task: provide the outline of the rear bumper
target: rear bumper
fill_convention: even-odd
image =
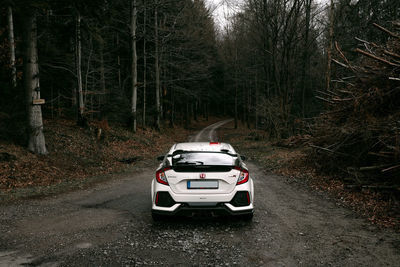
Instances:
[[[254,187],[252,179],[250,179],[247,183],[236,186],[234,190],[227,194],[175,194],[168,186],[158,183],[153,180],[152,187],[152,213],[163,215],[174,215],[191,216],[197,213],[206,213],[214,215],[245,215],[253,213]],[[171,199],[170,200],[169,205],[156,205],[156,198],[157,192],[163,192],[168,193]],[[249,202],[243,205],[234,201],[235,195],[240,192],[248,192],[248,196]]]
[[[253,205],[245,206],[247,207],[242,207],[238,210],[233,210],[230,208],[234,207],[228,203],[220,203],[215,206],[209,207],[211,206],[198,206],[194,207],[186,203],[177,203],[173,210],[160,210],[157,206],[157,209],[152,209],[152,213],[161,215],[178,216],[191,216],[195,214],[204,213],[208,213],[212,215],[219,216],[227,215],[234,216],[239,216],[244,215],[253,214]]]

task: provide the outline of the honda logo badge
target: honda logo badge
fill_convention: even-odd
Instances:
[[[206,178],[206,174],[205,173],[201,173],[200,176],[201,180],[202,179]]]

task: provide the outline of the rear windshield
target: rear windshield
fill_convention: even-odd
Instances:
[[[182,154],[172,155],[172,165],[175,166],[196,165],[197,166],[205,165],[210,166],[234,166],[236,162],[237,158],[228,154],[222,153],[216,152],[218,153],[208,152],[187,152]]]

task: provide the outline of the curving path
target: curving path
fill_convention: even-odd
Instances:
[[[189,139],[190,142],[216,142],[218,141],[218,137],[216,131],[216,129],[234,120],[232,119],[228,119],[210,125],[201,130],[201,131],[194,136]]]

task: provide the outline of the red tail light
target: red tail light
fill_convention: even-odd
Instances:
[[[239,177],[237,181],[237,185],[245,183],[249,180],[249,172],[245,169],[238,167],[236,167],[234,168],[240,171],[240,173]]]
[[[162,169],[161,169],[156,172],[156,178],[157,182],[158,182],[165,185],[169,185],[167,179],[166,174],[165,176],[165,171],[169,170],[172,168],[170,167],[166,167]]]

